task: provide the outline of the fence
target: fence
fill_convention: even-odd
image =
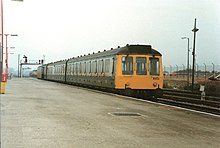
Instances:
[[[189,72],[189,78],[193,77],[192,76],[192,67],[193,66],[189,65],[189,69],[186,68],[188,67],[183,64],[182,65],[178,65],[174,64],[176,65],[163,66],[163,69],[165,78],[181,78],[186,79]],[[216,75],[220,74],[220,65],[216,65],[212,64],[213,65],[207,65],[204,63],[205,64],[201,65],[196,64],[195,66],[194,77],[198,79],[206,79],[213,75],[218,76]]]

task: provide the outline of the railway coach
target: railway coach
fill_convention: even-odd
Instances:
[[[96,53],[80,56],[66,60],[59,61],[43,65],[38,68],[38,78],[48,80],[71,84],[75,85],[79,85],[101,89],[131,96],[137,96],[148,99],[149,98],[154,98],[158,97],[162,95],[163,80],[162,57],[161,53],[154,49],[149,45],[126,45],[126,46],[118,48]]]

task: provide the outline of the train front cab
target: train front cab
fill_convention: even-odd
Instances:
[[[117,55],[116,68],[115,83],[116,89],[123,90],[130,95],[133,93],[138,93],[138,95],[140,95],[145,98],[148,97],[161,97],[162,95],[163,79],[162,60],[161,56],[143,55]]]

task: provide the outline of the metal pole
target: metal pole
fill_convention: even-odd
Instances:
[[[187,88],[189,88],[189,51],[190,53],[189,46],[189,38],[187,37],[182,37],[182,39],[187,39]]]
[[[0,87],[1,89],[2,76],[2,46],[0,46],[0,56],[1,54],[0,61]]]
[[[10,34],[5,34],[6,38],[6,61],[5,59],[6,70],[5,75],[6,73],[5,78],[6,83],[7,82],[8,76],[8,43],[7,45],[8,39],[8,35]]]
[[[20,66],[19,63],[20,65],[20,54],[18,54],[18,76],[19,78],[19,74],[20,68],[19,70]]]
[[[195,47],[196,33],[199,29],[196,28],[196,19],[195,17],[194,29],[192,30],[194,33],[193,47],[193,53],[192,51],[193,59],[192,72],[192,91],[194,91],[194,78],[195,64]]]
[[[205,83],[206,81],[206,65],[207,64],[203,63],[205,66]]]
[[[1,57],[0,63],[1,61],[0,73],[1,71],[0,75],[0,79],[1,77],[0,81],[2,82],[2,78],[3,66],[3,46],[4,48],[3,44],[4,44],[3,38],[4,40],[3,35],[4,34],[3,27],[3,0],[1,0],[1,30],[2,28],[1,32],[2,36],[1,44],[2,44],[1,49],[1,53],[0,57],[1,55],[0,59]]]
[[[187,87],[189,90],[189,51],[190,53],[189,46],[189,38],[187,38],[188,42],[188,48],[187,61]]]
[[[20,76],[22,79],[22,62],[20,65]]]
[[[213,76],[215,74],[215,70],[214,63],[212,63],[213,67]]]

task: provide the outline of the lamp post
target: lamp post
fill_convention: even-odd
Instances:
[[[2,62],[3,58],[3,46],[4,48],[3,43],[4,43],[3,40],[4,42],[3,38],[4,40],[3,36],[4,35],[2,35],[1,38],[1,44],[0,59],[0,79],[1,83],[0,84],[0,89],[2,86],[2,81],[3,83],[2,79],[3,65],[3,60]],[[1,35],[2,33],[3,34],[3,0],[1,0]],[[3,92],[2,92],[0,93],[5,93]]]
[[[20,54],[18,54],[18,78],[19,77],[20,77],[19,73],[20,74],[19,70],[21,69],[19,68],[20,62]]]
[[[6,61],[5,65],[6,63],[6,70],[5,81],[7,81],[8,77],[8,37],[9,35],[12,36],[19,36],[17,34],[5,34],[6,38],[6,58],[5,63]]]
[[[183,37],[180,39],[187,39],[188,43],[187,41],[187,88],[189,88],[189,51],[190,53],[189,46],[189,38],[187,37]]]

